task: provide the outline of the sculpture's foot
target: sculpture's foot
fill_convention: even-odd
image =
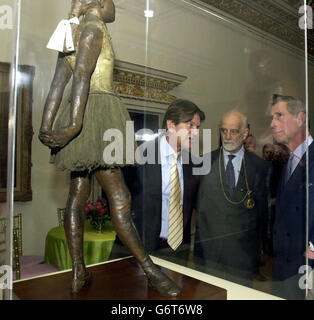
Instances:
[[[78,293],[82,288],[86,286],[91,282],[92,278],[92,274],[90,271],[86,270],[85,274],[81,277],[74,277],[72,281],[72,292],[74,293]]]
[[[143,269],[146,274],[148,278],[149,284],[151,286],[156,290],[162,295],[168,297],[175,297],[182,293],[182,289],[168,277],[150,260],[150,261],[146,262],[142,265]]]

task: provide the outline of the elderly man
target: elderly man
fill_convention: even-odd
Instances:
[[[210,173],[202,178],[200,186],[197,208],[198,214],[196,232],[195,249],[196,261],[205,266],[205,271],[236,282],[250,286],[255,277],[261,278],[258,272],[261,244],[260,234],[261,230],[261,218],[267,207],[265,187],[265,177],[263,160],[253,153],[245,151],[243,144],[248,134],[247,119],[243,114],[237,111],[231,111],[224,115],[221,122],[220,129],[222,144],[221,148],[212,152],[211,157],[212,164]]]
[[[271,111],[272,118],[271,127],[274,139],[279,143],[285,144],[290,150],[290,156],[288,162],[283,169],[281,180],[278,189],[276,203],[276,215],[274,227],[274,267],[273,271],[274,275],[274,280],[278,280],[273,283],[273,293],[280,296],[290,299],[305,299],[304,281],[299,282],[300,277],[304,275],[304,269],[298,269],[306,264],[305,253],[308,252],[309,264],[313,264],[314,254],[314,234],[313,230],[314,196],[314,150],[313,138],[306,131],[306,111],[303,102],[299,99],[294,97],[274,95]],[[306,240],[306,203],[309,204],[309,221],[308,228],[309,236]],[[306,174],[309,179],[309,198],[307,203],[306,199]],[[306,154],[307,144],[309,153],[309,169],[308,174],[306,171]]]

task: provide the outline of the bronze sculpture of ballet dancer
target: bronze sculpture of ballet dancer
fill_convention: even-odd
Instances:
[[[57,168],[61,170],[67,170],[71,172],[70,190],[67,201],[64,225],[72,262],[72,292],[78,292],[91,280],[91,273],[86,269],[83,256],[84,208],[91,189],[91,176],[94,175],[107,195],[109,201],[111,217],[118,236],[140,264],[147,276],[150,284],[161,294],[165,296],[176,296],[181,293],[181,289],[158,268],[152,261],[143,246],[132,221],[130,211],[131,197],[120,169],[121,164],[107,165],[104,161],[102,154],[105,146],[103,135],[106,129],[113,128],[121,130],[125,139],[125,122],[131,119],[121,99],[113,91],[113,78],[114,56],[109,35],[105,23],[113,22],[115,18],[115,8],[112,0],[72,0],[72,5],[70,17],[81,17],[81,21],[78,27],[74,28],[73,36],[76,50],[71,53],[59,53],[55,73],[45,105],[39,137],[42,143],[56,151],[53,160]],[[66,85],[73,76],[70,100],[66,103],[63,96]]]

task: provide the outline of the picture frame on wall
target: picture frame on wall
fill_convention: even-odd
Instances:
[[[33,134],[32,121],[33,84],[35,70],[34,66],[20,65],[18,69],[17,101],[16,140],[14,166],[15,171],[14,188],[14,201],[28,201],[32,200],[31,176],[31,147]],[[0,150],[0,202],[6,202],[7,185],[8,135],[9,111],[10,87],[10,63],[0,62]]]

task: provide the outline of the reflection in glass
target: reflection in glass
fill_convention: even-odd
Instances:
[[[235,216],[224,211],[220,215],[210,200],[200,212],[195,211],[191,223],[191,240],[189,244],[179,246],[175,255],[168,247],[154,252],[155,256],[225,279],[272,294],[282,297],[305,297],[305,292],[294,278],[294,289],[286,296],[286,280],[275,279],[276,269],[283,275],[284,268],[276,267],[276,259],[284,259],[284,255],[278,258],[277,253],[282,251],[278,246],[284,242],[283,246],[289,244],[290,255],[280,262],[286,267],[295,263],[302,267],[305,251],[310,258],[311,251],[304,237],[307,229],[306,222],[303,218],[292,224],[299,230],[294,232],[284,225],[294,215],[303,216],[306,202],[306,174],[293,184],[291,197],[278,197],[277,190],[284,190],[281,185],[290,155],[284,148],[286,142],[279,139],[282,134],[273,123],[280,120],[271,116],[273,94],[305,98],[304,49],[304,32],[298,28],[298,1],[287,1],[281,7],[274,1],[263,7],[263,2],[249,1],[236,6],[238,2],[173,0],[148,1],[144,0],[116,0],[116,23],[107,25],[116,57],[120,60],[142,68],[139,72],[149,84],[159,89],[158,94],[150,87],[136,83],[137,76],[123,75],[130,80],[127,86],[117,83],[121,95],[129,110],[141,111],[143,119],[135,127],[135,132],[142,128],[153,129],[154,134],[161,128],[160,120],[171,101],[159,101],[162,94],[192,101],[206,113],[206,119],[200,128],[212,129],[212,150],[219,150],[221,135],[221,121],[225,113],[235,109],[247,117],[249,132],[257,140],[254,154],[247,155],[248,185],[256,207],[244,214],[242,222],[236,228],[234,222]],[[55,55],[44,48],[56,25],[70,9],[71,1],[24,0],[21,9],[21,35],[19,43],[19,59],[21,64],[34,66],[36,71],[33,88],[33,129],[36,137],[39,131],[43,105],[48,92],[55,66]],[[46,235],[57,225],[56,209],[65,207],[69,188],[68,175],[57,171],[50,165],[48,152],[35,137],[32,142],[32,182],[33,200],[29,202],[15,202],[14,211],[23,213],[24,245],[26,254],[44,255]],[[253,278],[242,270],[238,273],[228,264],[232,259],[249,260],[257,256],[248,252],[252,251],[252,242],[238,236],[245,230],[255,230],[254,213],[259,205],[256,195],[260,193],[265,193],[266,203],[258,216],[260,229],[255,235],[260,237],[260,257]],[[197,246],[217,242],[217,237],[230,233],[230,242],[214,245],[211,254],[215,256],[216,266],[198,254]],[[218,169],[215,183],[200,191],[207,198],[213,197],[225,202]],[[2,46],[0,62],[11,61],[11,30],[1,30]],[[160,70],[175,75],[183,75],[184,82],[168,91],[163,89]],[[308,180],[308,190],[311,198],[311,143],[309,147],[309,162],[303,162],[305,156],[298,154],[299,161],[295,166],[290,179],[295,175],[300,165],[309,165]],[[239,171],[235,175],[235,186],[240,183],[238,192],[244,196],[247,190],[243,167],[232,164]],[[195,229],[205,215],[210,215],[215,221],[201,225],[211,237],[199,239]],[[290,131],[304,121],[303,110],[299,116],[292,115],[286,125]],[[131,173],[126,179],[129,186],[136,182],[131,194],[135,197],[140,187],[135,174]],[[263,158],[263,147],[273,145],[264,155],[265,162],[256,159],[255,175],[250,173],[250,159]],[[221,173],[224,181],[228,161],[221,155]],[[155,70],[160,77],[159,81],[151,81],[149,70]],[[305,273],[299,274],[295,266],[287,274],[301,278]],[[278,207],[289,204],[283,215],[278,212]],[[309,96],[309,106],[311,107],[314,96],[310,89]],[[219,152],[213,162],[219,170]],[[153,208],[156,204],[155,197],[148,199]],[[310,78],[314,70],[313,64],[309,63]],[[144,11],[149,9],[154,15],[145,16]],[[311,225],[311,200],[309,206],[309,224]],[[127,97],[128,92],[133,92],[139,96]],[[144,134],[139,139],[147,141],[148,136]],[[232,145],[232,137],[228,137],[227,144]],[[191,190],[192,186],[186,186],[184,192]],[[2,212],[8,207],[2,202]],[[49,17],[41,15],[49,10]],[[215,175],[214,168],[208,175]],[[311,228],[309,228],[309,240],[311,240]],[[194,196],[195,208],[198,197]],[[207,179],[200,175],[199,181]],[[225,192],[229,192],[228,187],[224,185]],[[145,187],[151,187],[147,180]],[[157,195],[162,190],[154,190]],[[299,212],[291,213],[292,208]]]

